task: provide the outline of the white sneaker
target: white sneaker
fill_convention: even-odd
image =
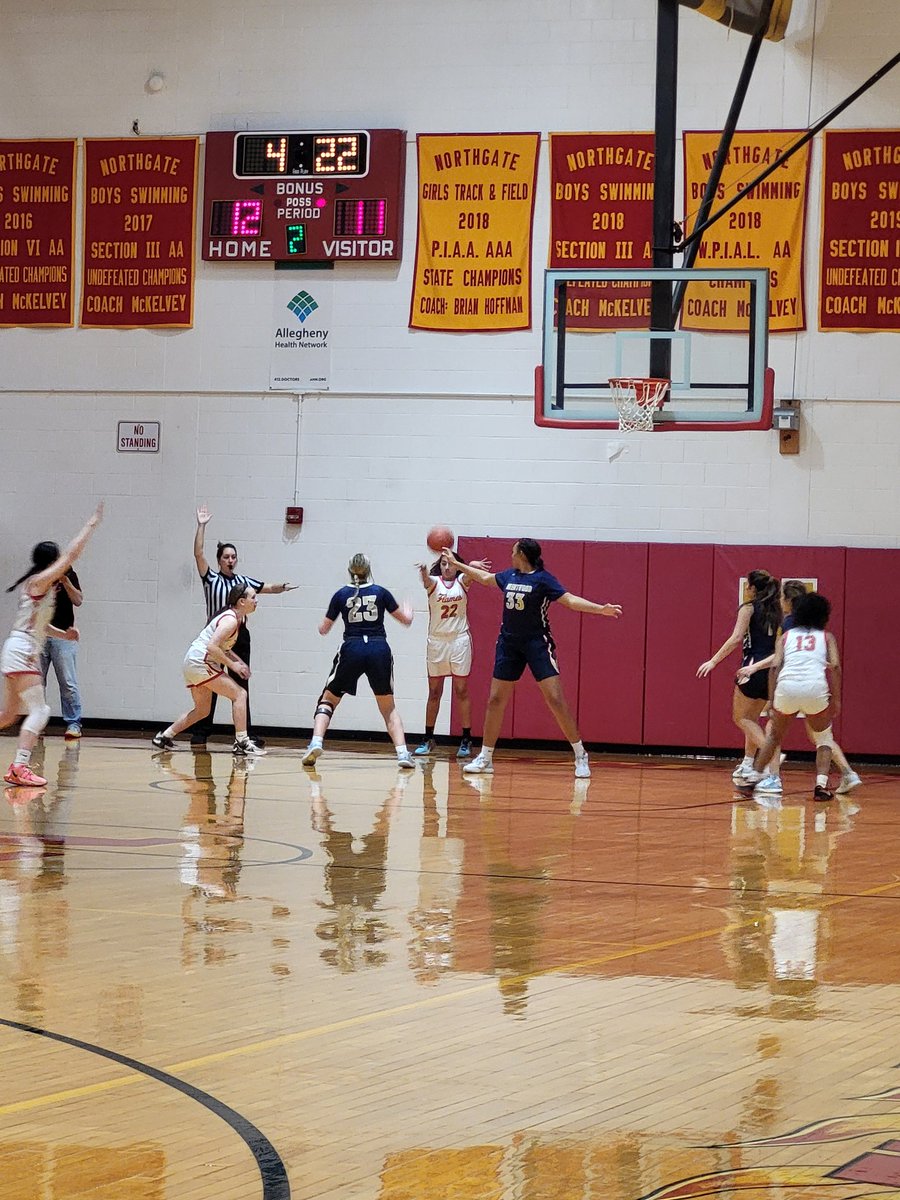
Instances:
[[[323,752],[323,747],[318,745],[310,744],[307,748],[302,757],[301,762],[303,766],[313,766],[316,762]]]
[[[783,795],[783,786],[780,777],[770,774],[763,777],[755,786],[755,791],[775,795]]]
[[[759,772],[755,771],[751,768],[741,777],[733,780],[736,788],[744,795],[749,795],[762,780],[764,776]]]
[[[249,737],[243,740],[235,739],[232,749],[233,755],[238,758],[250,756],[265,756],[267,752],[265,748],[261,747],[252,739]]]
[[[477,757],[463,767],[463,772],[467,774],[492,774],[494,769],[492,762],[487,759],[481,752]]]
[[[843,776],[839,785],[836,790],[838,794],[846,794],[862,784],[861,777],[852,770]]]
[[[574,773],[576,779],[586,779],[591,777],[591,773],[589,761],[587,755],[575,757],[575,764]]]
[[[752,771],[752,766],[747,766],[742,762],[737,765],[737,766],[732,773],[732,778],[734,782],[739,783],[746,781],[748,772]]]
[[[397,764],[399,768],[407,770],[415,770],[415,763],[412,757],[407,750],[397,756]]]

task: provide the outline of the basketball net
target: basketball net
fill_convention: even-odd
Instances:
[[[670,386],[670,380],[644,377],[621,377],[608,379],[618,414],[620,431],[653,431],[654,415],[665,399]]]

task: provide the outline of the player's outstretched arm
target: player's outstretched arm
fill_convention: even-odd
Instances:
[[[715,653],[712,658],[701,664],[696,673],[698,678],[703,678],[709,675],[719,662],[730,655],[737,647],[741,645],[748,629],[753,609],[752,603],[745,603],[739,609],[734,629],[729,637]]]
[[[45,594],[65,573],[82,553],[95,528],[99,525],[103,517],[104,505],[101,501],[88,521],[57,559],[51,565],[32,577],[28,583],[29,591],[36,596]]]
[[[417,566],[422,584],[429,596],[436,586],[436,578],[430,575],[427,565],[419,562]]]
[[[414,611],[411,604],[407,601],[403,601],[390,615],[396,620],[407,627],[412,624],[414,617]]]
[[[574,611],[590,615],[599,615],[608,617],[617,618],[622,615],[622,606],[614,603],[597,603],[568,592],[559,598],[559,604]]]
[[[452,561],[465,576],[476,581],[485,586],[497,586],[496,577],[490,572],[485,570],[473,563],[466,563],[456,555],[452,549],[446,547],[442,552]]]

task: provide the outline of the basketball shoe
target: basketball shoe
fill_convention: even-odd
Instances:
[[[12,763],[4,777],[5,782],[11,785],[33,787],[42,787],[46,785],[47,779],[34,773],[28,764],[22,763]]]

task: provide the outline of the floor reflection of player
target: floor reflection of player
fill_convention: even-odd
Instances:
[[[182,905],[183,930],[182,965],[189,966],[201,960],[207,964],[222,961],[228,956],[221,935],[251,930],[250,922],[227,916],[212,906],[237,900],[243,844],[247,781],[253,760],[233,759],[223,802],[217,796],[212,756],[202,749],[192,757],[193,775],[178,771],[165,759],[161,764],[166,773],[183,785],[188,799],[188,806],[182,821],[183,844],[180,877],[187,890]]]
[[[321,778],[310,772],[310,793],[313,829],[322,836],[322,845],[327,857],[324,873],[325,899],[316,903],[329,914],[316,926],[316,937],[328,944],[321,951],[322,960],[345,974],[385,964],[389,959],[384,943],[398,935],[385,918],[379,906],[387,884],[386,861],[391,820],[399,807],[408,777],[400,776],[375,815],[371,831],[360,837],[336,827],[334,818],[321,792]]]
[[[579,815],[570,808],[563,812],[551,804],[530,823],[527,831],[509,819],[509,810],[492,805],[481,807],[481,839],[485,855],[486,890],[490,914],[489,932],[494,973],[497,978],[505,1014],[524,1018],[531,978],[556,962],[554,942],[544,942],[544,926],[550,931],[564,916],[566,929],[579,917],[571,902],[565,903],[562,912],[544,922],[541,915],[544,907],[565,894],[565,883],[555,884],[555,877],[576,878],[579,869],[571,862],[579,844],[573,832]]]
[[[39,1024],[45,1020],[43,971],[65,958],[69,950],[69,906],[65,894],[65,833],[77,769],[79,744],[68,745],[59,757],[55,785],[39,788],[8,787],[4,795],[14,815],[16,834],[0,836],[0,962],[9,964],[0,971],[14,983],[17,1015],[24,1020]],[[35,761],[40,762],[40,751],[35,751]]]
[[[461,786],[459,775],[441,764],[439,770],[446,809],[446,820],[440,814],[441,799],[434,780],[435,764],[429,761],[423,764],[423,825],[420,843],[418,891],[417,906],[408,914],[412,934],[409,944],[409,962],[417,982],[430,985],[453,968],[453,937],[454,913],[462,891],[462,869],[465,843],[461,837],[451,836],[454,820],[450,790]]]
[[[851,828],[854,806],[846,800],[828,812],[803,805],[764,808],[746,803],[734,805],[732,827],[732,859],[733,919],[728,934],[728,952],[739,988],[766,987],[775,1000],[773,1011],[784,1017],[805,1018],[815,1014],[815,996],[828,948],[828,921],[822,905],[831,857],[840,836]]]

